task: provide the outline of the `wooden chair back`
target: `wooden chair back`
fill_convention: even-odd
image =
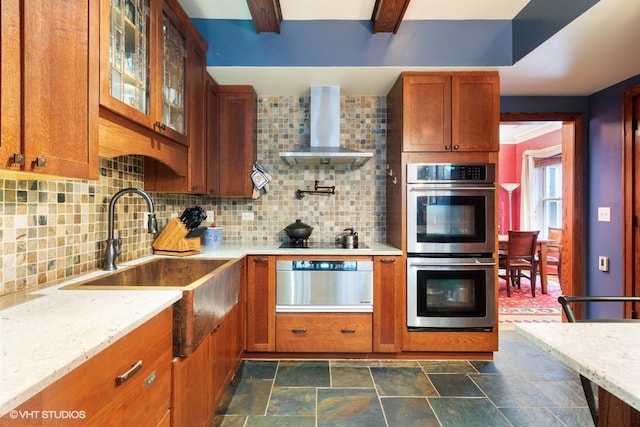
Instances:
[[[552,240],[553,242],[557,244],[561,244],[562,242],[562,230],[563,229],[559,228],[548,227],[548,240]]]
[[[507,258],[523,258],[529,260],[534,259],[536,252],[537,236],[538,238],[539,231],[509,231],[509,237],[507,249]]]

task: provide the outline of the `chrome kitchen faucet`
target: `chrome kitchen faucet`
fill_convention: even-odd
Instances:
[[[157,231],[157,221],[155,215],[153,202],[149,195],[141,189],[133,188],[127,188],[117,192],[112,198],[109,204],[108,217],[108,237],[106,241],[106,246],[103,261],[103,270],[110,271],[116,270],[115,259],[121,255],[121,246],[122,242],[121,238],[114,239],[114,210],[117,200],[123,195],[132,193],[137,194],[144,198],[149,208],[148,228],[147,232],[155,234]]]

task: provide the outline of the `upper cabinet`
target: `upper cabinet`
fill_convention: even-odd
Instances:
[[[177,142],[187,145],[185,105],[186,97],[186,68],[187,28],[178,5],[156,0],[102,0],[101,18],[100,75],[101,79],[100,105],[140,125],[153,130]]]
[[[209,116],[209,121],[216,120],[218,128],[217,142],[210,144],[209,167],[215,169],[209,173],[210,180],[209,195],[251,197],[253,193],[253,184],[250,176],[253,170],[253,166],[257,159],[257,96],[252,86],[242,85],[219,85],[217,94],[218,108],[217,118]]]
[[[186,73],[188,102],[186,111],[188,119],[187,126],[189,130],[188,137],[187,159],[184,163],[188,165],[185,176],[179,175],[165,164],[155,159],[147,159],[144,170],[145,176],[145,189],[152,191],[158,191],[184,193],[206,194],[207,186],[207,179],[206,175],[208,159],[206,132],[208,125],[205,121],[206,117],[206,99],[207,78],[211,78],[206,71],[206,44],[199,34],[194,34],[189,40],[187,48],[187,64]]]
[[[395,113],[390,114],[390,125],[402,140],[402,152],[441,152],[445,151],[476,152],[499,150],[499,77],[497,72],[424,73],[420,72],[404,72],[400,77],[388,95],[388,104]]]
[[[98,30],[98,6],[88,1],[66,0],[63,7],[56,7],[53,13],[48,2],[2,0],[0,20],[1,32],[0,106],[1,110],[0,131],[0,168],[74,178],[96,179],[98,175],[98,75],[97,62]]]

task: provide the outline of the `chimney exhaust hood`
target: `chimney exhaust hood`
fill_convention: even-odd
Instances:
[[[310,149],[293,152],[280,152],[279,155],[284,162],[290,165],[346,165],[352,168],[360,167],[373,157],[373,153],[347,149],[340,146],[340,86],[311,86],[310,91]]]

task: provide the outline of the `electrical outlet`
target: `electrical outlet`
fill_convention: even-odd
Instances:
[[[254,219],[254,213],[252,212],[243,212],[242,215],[242,220],[245,221],[253,221]]]
[[[207,216],[206,220],[208,224],[214,224],[215,222],[215,214],[213,210],[207,210],[206,212],[206,216]]]
[[[600,271],[607,272],[609,271],[609,258],[605,256],[599,256],[598,259],[598,268]]]
[[[143,223],[142,228],[146,229],[148,228],[148,224],[150,212],[146,211],[144,212],[143,213],[143,219],[142,217]]]
[[[598,221],[601,222],[610,222],[611,218],[610,207],[598,207]]]

